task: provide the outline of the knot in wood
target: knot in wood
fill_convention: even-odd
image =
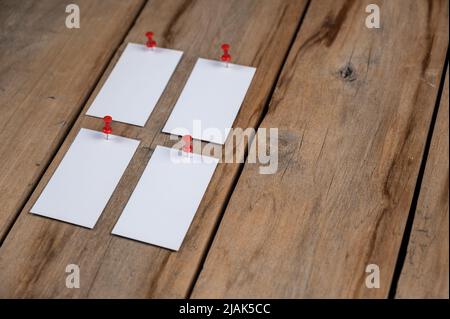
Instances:
[[[340,69],[339,72],[340,77],[345,81],[347,81],[351,82],[356,80],[356,74],[354,67],[349,63]]]

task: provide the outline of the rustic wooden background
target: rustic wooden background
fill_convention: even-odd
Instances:
[[[403,298],[426,297],[449,298],[448,254],[449,250],[449,152],[448,33],[449,5],[447,0],[223,0],[76,0],[0,0],[0,297],[67,298],[124,297],[148,298],[169,297]],[[198,57],[217,59],[221,42],[231,43],[234,62],[259,68],[234,125],[238,127],[279,127],[279,168],[275,175],[260,175],[256,164],[219,164],[179,253],[117,237],[110,234],[156,145],[173,144],[161,130]],[[143,140],[95,228],[90,230],[29,214],[30,210],[81,127],[101,130],[102,121],[84,115],[128,42],[145,43],[144,32],[153,30],[159,46],[185,51],[184,57],[145,127],[114,123],[116,134]],[[65,287],[65,266],[71,262],[81,266],[81,288],[72,290]],[[81,8],[81,29],[65,28],[65,6],[76,2]],[[371,2],[381,7],[381,29],[365,28],[366,7]],[[367,264],[380,266],[381,288],[369,290],[365,285]]]

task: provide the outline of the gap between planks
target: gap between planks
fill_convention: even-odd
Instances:
[[[187,298],[190,298],[206,259],[208,253],[219,228],[232,194],[242,173],[248,153],[248,148],[246,148],[244,155],[244,162],[239,165],[237,176],[233,180],[231,190],[227,195],[220,212],[219,218],[215,225],[210,237],[206,248],[197,269],[196,274],[188,290]],[[261,115],[258,119],[255,128],[256,132],[258,130],[268,111],[273,95],[290,52],[294,44],[300,30],[305,17],[308,11],[309,5],[312,0],[308,0],[305,6],[304,12],[299,20],[296,30],[292,37],[288,48],[278,71],[276,77],[269,94]],[[254,138],[248,141],[248,145],[252,145]]]
[[[6,226],[4,232],[0,232],[0,247],[2,246],[25,206],[30,199],[37,186],[67,138],[68,134],[72,130],[73,126],[84,110],[84,107],[110,64],[117,51],[121,46],[124,40],[140,15],[148,0],[143,0],[130,22],[129,26],[128,26],[115,47],[110,51],[91,86],[86,93],[81,99],[79,110],[75,114],[75,115],[66,122],[66,127],[62,133],[62,137],[57,143],[54,148],[49,150],[50,155],[45,164],[41,164],[42,168],[29,191],[27,195],[21,200],[22,204],[18,206],[18,208],[11,219],[11,220]]]

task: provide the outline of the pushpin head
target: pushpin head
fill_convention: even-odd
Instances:
[[[106,115],[103,119],[103,120],[105,123],[106,124],[110,124],[112,121],[112,117],[108,115]]]
[[[223,44],[222,43],[221,48],[223,51],[223,55],[221,56],[221,60],[228,63],[229,62],[231,61],[231,56],[228,52],[230,48],[230,45],[228,44]]]
[[[157,44],[156,41],[153,40],[154,33],[152,32],[146,32],[146,34],[145,34],[148,39],[146,45],[149,48],[154,48],[156,45]]]
[[[183,152],[190,153],[192,153],[192,136],[190,135],[184,135],[182,138],[182,139],[184,143],[183,149],[182,147]]]
[[[108,115],[104,117],[103,120],[105,124],[102,130],[106,135],[106,138],[109,139],[109,134],[113,133],[112,132],[112,129],[110,125],[110,124],[112,121],[112,117]]]

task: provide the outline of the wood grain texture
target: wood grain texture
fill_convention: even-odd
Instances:
[[[295,35],[306,1],[263,0],[201,1],[158,0],[149,2],[143,10],[84,109],[84,114],[128,42],[145,42],[144,31],[153,30],[159,46],[184,50],[184,56],[145,127],[141,128],[113,122],[114,133],[143,140],[140,146],[93,231],[36,216],[28,213],[69,147],[80,127],[101,130],[102,120],[83,116],[78,118],[65,141],[19,216],[0,250],[0,297],[135,297],[139,298],[158,297],[183,297],[188,294],[227,198],[231,192],[241,164],[219,164],[179,253],[114,236],[110,234],[156,145],[172,145],[174,141],[169,140],[169,136],[160,132],[198,57],[216,59],[221,55],[220,44],[225,41],[231,44],[233,57],[236,63],[254,66],[258,69],[234,125],[240,127],[254,127],[259,123],[290,44]],[[67,289],[65,285],[65,266],[70,263],[79,264],[81,272],[81,289]]]
[[[417,206],[406,258],[397,288],[396,298],[449,298],[449,156],[449,75],[447,70],[445,85],[441,99],[435,127],[433,132],[431,144]]]
[[[0,197],[0,242],[3,238],[33,190],[84,104],[86,99],[142,5],[143,0],[122,1],[118,0],[97,1],[83,0],[77,2],[80,8],[81,29],[68,29],[65,25],[67,3],[63,1],[3,0],[0,4]]]
[[[311,2],[297,39],[289,55],[261,128],[279,127],[279,167],[276,175],[259,175],[257,165],[246,164],[228,206],[192,294],[194,298],[208,297],[347,298],[354,297],[383,298],[387,297],[413,193],[443,68],[448,42],[448,1],[375,1],[381,7],[381,29],[368,29],[364,27],[366,5],[374,1],[348,1],[323,0]],[[368,290],[365,285],[367,264],[377,264],[380,268],[381,288]]]

